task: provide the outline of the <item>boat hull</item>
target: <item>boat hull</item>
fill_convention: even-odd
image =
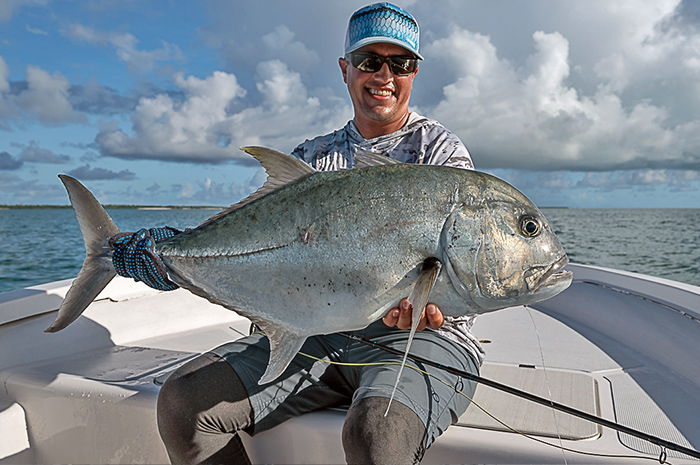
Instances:
[[[249,321],[184,291],[162,293],[118,277],[76,323],[58,334],[43,334],[71,281],[66,281],[0,294],[0,411],[0,463],[166,463],[168,458],[157,431],[155,405],[161,383],[176,367],[200,353],[248,333]],[[547,398],[604,417],[698,450],[700,446],[700,363],[694,355],[700,353],[700,289],[689,285],[602,268],[570,265],[575,283],[559,296],[530,308],[514,307],[478,317],[473,330],[488,352],[482,375]],[[630,463],[629,460],[562,452],[559,445],[586,453],[659,456],[660,449],[647,443],[480,385],[474,401],[515,429],[552,444],[548,447],[498,424],[472,404],[457,424],[448,429],[427,452],[423,463],[563,463],[565,455],[567,463]],[[255,463],[343,463],[341,436],[344,410],[322,410],[296,418],[252,438],[243,434],[244,443]],[[669,459],[675,464],[700,462],[669,451]]]

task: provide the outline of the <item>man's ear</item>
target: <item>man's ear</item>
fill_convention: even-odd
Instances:
[[[338,60],[338,62],[340,67],[344,82],[345,83],[347,84],[347,72],[348,62],[345,58],[341,57]]]

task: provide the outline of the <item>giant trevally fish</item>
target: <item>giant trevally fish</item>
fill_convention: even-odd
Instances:
[[[380,318],[406,295],[414,306],[414,323],[406,351],[428,299],[439,306],[443,314],[454,316],[488,312],[515,305],[530,304],[550,298],[570,286],[572,274],[562,269],[569,261],[543,215],[521,192],[502,180],[484,173],[442,166],[401,164],[382,155],[357,154],[357,169],[321,173],[296,158],[266,148],[250,147],[243,149],[260,161],[269,176],[261,188],[245,199],[193,228],[155,246],[173,282],[197,295],[247,317],[267,334],[271,348],[269,364],[259,384],[275,380],[283,372],[308,336],[361,329]],[[120,232],[94,196],[76,180],[61,174],[84,238],[87,250],[85,262],[47,332],[59,331],[76,319],[115,275],[108,240]]]

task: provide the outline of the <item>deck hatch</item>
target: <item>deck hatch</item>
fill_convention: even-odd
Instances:
[[[683,429],[691,433],[698,431],[698,416],[700,409],[693,397],[685,396],[681,387],[676,385],[670,391],[668,381],[651,370],[631,370],[627,373],[605,376],[611,384],[616,420],[620,423],[694,450],[693,445],[678,428],[681,424]],[[637,452],[658,456],[660,450],[659,446],[624,433],[618,433],[620,443]],[[693,458],[679,452],[668,450],[668,458]],[[669,417],[676,419],[677,427]],[[663,410],[658,404],[664,405]],[[700,436],[695,433],[695,439]]]
[[[562,439],[579,440],[595,438],[601,434],[600,427],[593,423],[489,387],[484,385],[479,385],[474,396],[476,402],[493,415],[516,430],[528,434],[547,437],[556,437],[560,435]],[[551,369],[544,370],[540,368],[521,367],[508,365],[494,365],[486,363],[482,368],[481,376],[544,398],[549,399],[548,384],[554,401],[591,414],[599,415],[599,399],[597,382],[589,374]],[[470,404],[467,410],[459,419],[457,425],[500,431],[511,431],[483,413],[475,404]]]

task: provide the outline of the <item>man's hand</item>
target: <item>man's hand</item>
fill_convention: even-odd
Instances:
[[[399,302],[399,306],[391,309],[383,318],[383,322],[388,326],[406,330],[411,328],[412,320],[412,306],[406,297]],[[444,318],[439,308],[434,304],[429,302],[422,314],[417,330],[422,330],[427,327],[434,329],[440,328],[444,322]]]

